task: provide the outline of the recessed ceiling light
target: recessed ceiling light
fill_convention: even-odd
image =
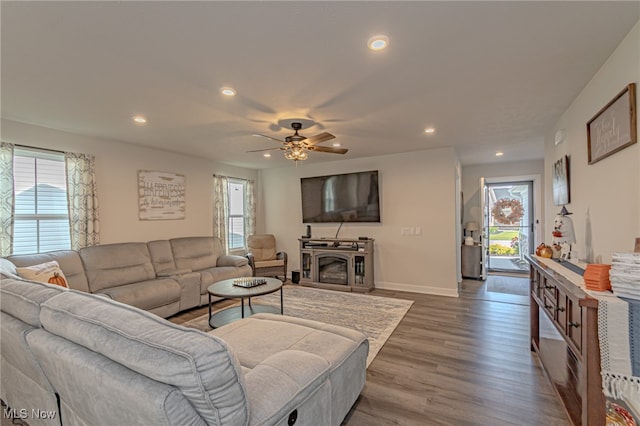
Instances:
[[[236,95],[236,90],[230,87],[222,87],[220,90],[220,91],[223,95],[231,97]]]
[[[367,46],[368,44],[369,49],[376,51],[382,50],[386,48],[387,47],[389,43],[389,39],[387,36],[383,35],[378,35],[371,37],[368,41]]]
[[[132,119],[135,123],[140,124],[146,124],[147,122],[147,121],[146,117],[139,115],[135,115],[137,116],[133,116]]]
[[[339,143],[333,143],[332,146],[335,147],[339,147],[342,145]]]
[[[435,128],[431,127],[424,129],[424,132],[428,134],[432,134],[435,133]]]
[[[501,151],[497,151],[495,154],[495,156],[500,157],[504,155],[505,154]]]
[[[265,153],[262,155],[266,158],[270,158],[271,156],[271,154],[269,153]]]

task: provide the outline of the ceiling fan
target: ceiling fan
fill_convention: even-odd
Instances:
[[[335,136],[327,132],[325,132],[309,137],[299,135],[298,131],[302,129],[302,123],[298,122],[292,122],[291,126],[294,131],[294,134],[285,138],[285,140],[281,140],[273,137],[261,134],[254,134],[254,136],[263,137],[284,144],[280,147],[246,151],[249,152],[258,152],[274,150],[278,149],[284,151],[285,158],[296,161],[302,161],[307,159],[309,151],[343,154],[347,153],[348,149],[342,148],[318,146],[317,144],[336,138]]]

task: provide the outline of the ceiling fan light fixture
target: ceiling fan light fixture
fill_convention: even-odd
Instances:
[[[389,42],[389,38],[387,36],[383,35],[375,35],[369,39],[367,44],[369,49],[375,51],[379,51],[384,49],[388,46]]]

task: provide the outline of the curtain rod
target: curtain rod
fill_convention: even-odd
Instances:
[[[19,144],[14,144],[14,146],[22,148],[32,149],[45,151],[54,152],[58,153],[65,154],[65,151],[57,150],[46,148],[42,148],[30,146]]]
[[[227,176],[218,174],[214,174],[211,176],[216,177],[222,177],[224,178],[238,180],[248,182],[252,181],[252,179],[240,178],[239,177]]]

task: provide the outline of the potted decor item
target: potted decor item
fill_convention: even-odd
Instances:
[[[550,246],[546,245],[542,242],[536,249],[536,255],[545,258],[552,258],[553,254],[553,250]]]
[[[554,227],[552,233],[553,239],[552,241],[554,249],[554,257],[566,259],[570,259],[572,244],[576,243],[574,227],[572,220],[568,215],[572,214],[563,206],[562,210],[557,214],[554,220]]]

